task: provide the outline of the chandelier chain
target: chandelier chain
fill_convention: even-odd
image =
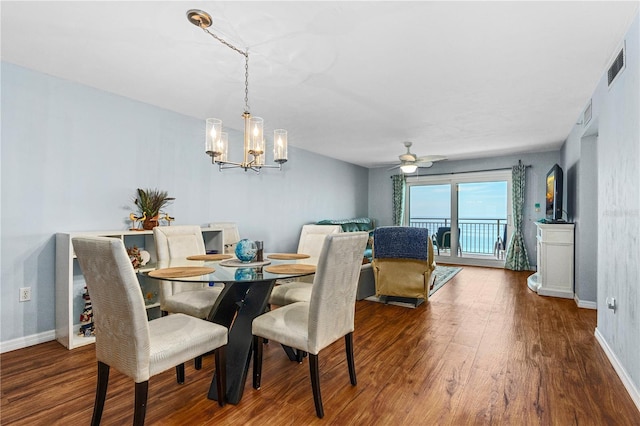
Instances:
[[[215,34],[211,32],[205,27],[201,27],[203,30],[205,32],[226,46],[235,51],[239,53],[245,57],[245,99],[244,97],[245,105],[245,112],[250,112],[250,109],[248,101],[248,81],[249,73],[248,69],[249,65],[249,59],[248,50],[244,51],[231,44],[225,40]]]
[[[248,50],[245,56],[245,99],[244,97],[245,105],[245,110],[246,112],[250,112],[249,102],[248,101],[248,92],[249,70],[249,61]]]

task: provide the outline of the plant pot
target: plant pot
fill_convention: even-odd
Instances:
[[[145,219],[142,225],[144,230],[151,230],[159,224],[159,216],[155,216],[155,217]]]

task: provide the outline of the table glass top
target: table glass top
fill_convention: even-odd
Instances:
[[[225,266],[230,261],[210,261],[188,260],[185,258],[173,258],[168,261],[158,262],[155,265],[155,270],[167,268],[204,267],[215,268],[214,272],[205,275],[173,277],[152,278],[167,281],[194,282],[200,282],[204,283],[213,282],[231,282],[244,281],[244,282],[292,278],[312,274],[312,272],[304,273],[271,273],[267,271],[268,266],[281,265],[292,265],[299,264],[316,266],[317,258],[310,258],[291,260],[285,260],[269,259],[266,255],[264,260],[269,262],[262,266]]]

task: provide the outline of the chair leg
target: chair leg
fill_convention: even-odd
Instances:
[[[97,426],[100,424],[104,406],[108,384],[110,367],[108,365],[98,361],[97,381],[96,392],[93,414],[91,424],[93,426]]]
[[[259,336],[254,336],[253,345],[253,389],[260,389],[261,385],[262,359],[263,357],[263,338]]]
[[[311,381],[313,394],[316,413],[318,418],[323,418],[324,414],[322,401],[320,387],[320,381],[318,365],[318,355],[314,354],[309,354],[309,360]]]
[[[203,359],[202,355],[198,356],[194,359],[194,368],[197,370],[201,370],[202,366],[202,359]]]
[[[176,371],[177,383],[179,384],[183,384],[185,380],[185,368],[184,363],[183,363],[176,366]]]
[[[345,342],[346,354],[348,366],[349,371],[350,381],[353,386],[357,385],[357,380],[356,376],[354,356],[353,347],[353,333],[351,332],[345,335]]]
[[[223,407],[226,403],[226,346],[221,346],[214,351],[215,357],[216,379],[216,385],[217,389],[218,401],[219,406]]]
[[[146,408],[148,392],[148,380],[140,383],[135,383],[135,400],[134,417],[133,426],[143,426],[144,424],[146,413]]]

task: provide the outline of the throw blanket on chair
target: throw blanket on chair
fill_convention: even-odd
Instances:
[[[424,228],[402,227],[390,226],[388,227],[379,227],[374,232],[374,258],[406,258],[424,260],[428,260],[428,246],[431,242],[429,236],[428,229]]]

